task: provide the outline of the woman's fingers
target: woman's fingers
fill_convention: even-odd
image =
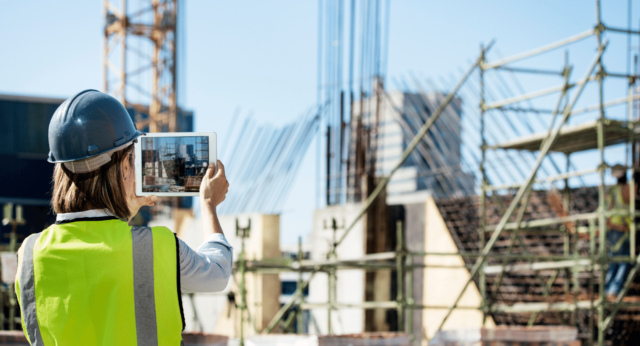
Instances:
[[[146,206],[153,206],[155,202],[156,200],[157,202],[157,196],[153,195],[149,195],[151,196],[144,196],[138,197],[137,196],[136,201],[139,207]]]
[[[221,161],[219,160],[217,160],[217,168],[218,168],[216,173],[216,177],[226,176],[225,175],[225,168]]]
[[[220,176],[220,174],[224,175],[224,166],[219,159],[218,161],[217,159],[217,165],[214,163],[209,163],[208,171],[207,172],[207,176],[208,178],[212,178]],[[217,171],[216,169],[217,166]]]
[[[206,176],[201,183],[200,192],[200,197],[204,202],[209,204],[214,207],[218,205],[223,201],[228,190],[229,184],[226,177],[225,166],[219,159],[215,164],[210,162]]]

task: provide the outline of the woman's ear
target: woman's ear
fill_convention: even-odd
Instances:
[[[122,179],[125,180],[124,178],[129,176],[131,172],[129,171],[132,169],[128,155],[127,156],[127,157],[121,161],[121,170],[123,175]]]

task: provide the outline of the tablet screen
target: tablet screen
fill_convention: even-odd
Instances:
[[[209,164],[209,136],[177,136],[175,137],[144,137],[140,138],[141,144],[142,186],[142,192],[199,192],[200,184]]]

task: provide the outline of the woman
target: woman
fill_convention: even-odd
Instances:
[[[222,163],[210,164],[200,188],[200,202],[205,242],[197,251],[192,250],[165,227],[132,227],[127,224],[142,206],[153,206],[157,196],[136,197],[135,192],[134,156],[133,143],[142,133],[136,130],[126,109],[112,97],[94,90],[86,90],[65,101],[55,112],[49,126],[50,162],[56,163],[53,182],[52,208],[57,215],[56,223],[40,233],[29,236],[19,250],[16,289],[22,313],[23,329],[31,345],[182,345],[181,332],[184,326],[180,291],[196,292],[221,291],[226,287],[232,268],[232,249],[225,238],[216,214],[216,206],[224,200],[229,186]]]

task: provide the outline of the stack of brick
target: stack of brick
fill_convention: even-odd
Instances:
[[[0,345],[5,346],[28,346],[30,345],[23,333],[23,331],[0,331]]]
[[[561,326],[513,327],[501,326],[494,329],[480,328],[470,329],[448,330],[437,332],[434,338],[429,344],[431,346],[580,346],[581,342],[577,338],[577,328],[573,327]]]
[[[544,295],[546,281],[556,274],[556,270],[542,270],[537,272],[531,271],[507,272],[504,276],[496,294],[494,302],[509,305],[521,302],[573,302],[573,295],[565,290],[566,285],[572,286],[572,278],[566,276],[567,272],[561,269],[550,288],[548,296]],[[479,200],[477,196],[436,200],[436,204],[459,251],[475,253],[479,252]],[[565,255],[565,242],[562,234],[557,230],[563,225],[553,225],[536,229],[520,230],[519,234],[525,250],[519,242],[513,248],[512,253],[526,253],[536,255]],[[606,338],[619,344],[640,336],[640,310],[621,308],[607,333]],[[589,311],[581,310],[573,317],[571,313],[548,311],[537,315],[535,325],[557,325],[577,323],[580,337],[585,338],[589,335]],[[571,190],[568,215],[596,212],[598,205],[598,187],[588,187]],[[546,191],[533,191],[522,221],[558,217],[549,203]],[[513,194],[486,196],[485,220],[489,227],[497,225],[513,198]],[[497,312],[491,315],[497,325],[527,325],[532,313],[505,313]],[[590,274],[584,271],[579,277],[578,300],[588,300],[592,297],[597,298],[598,288],[597,284],[590,290]],[[506,254],[511,243],[511,232],[503,232],[490,254]],[[640,276],[636,276],[625,299],[627,302],[640,295]],[[580,256],[589,256],[589,240],[577,239],[577,249]],[[493,292],[499,275],[486,275],[487,292]],[[503,260],[494,258],[488,260],[488,265],[499,265]],[[473,265],[475,258],[465,258],[465,263],[469,266]],[[594,283],[599,282],[599,271],[594,271]],[[530,262],[510,260],[509,264],[528,263]],[[587,226],[587,221],[581,221],[576,226]],[[508,222],[515,222],[516,212]],[[473,279],[479,284],[478,275]],[[569,250],[572,254],[574,250],[572,245]],[[492,234],[487,232],[486,239]],[[596,246],[600,246],[596,237]]]
[[[410,346],[410,335],[399,333],[369,333],[367,334],[335,335],[333,336],[318,336],[318,346]]]
[[[183,338],[184,346],[227,346],[228,342],[228,338],[227,336],[211,334],[197,333],[186,333],[186,332],[182,334]]]

